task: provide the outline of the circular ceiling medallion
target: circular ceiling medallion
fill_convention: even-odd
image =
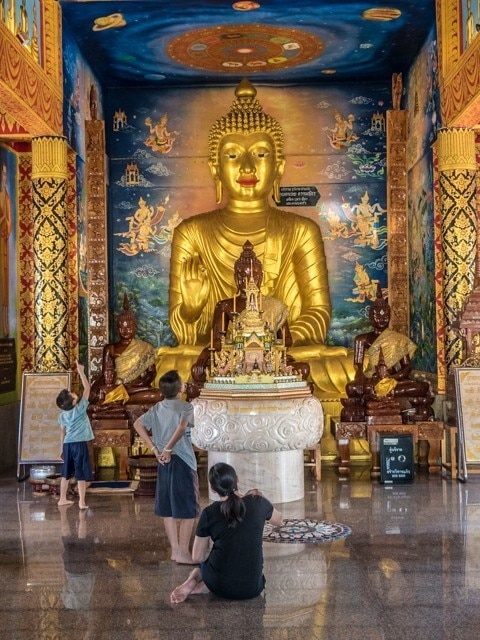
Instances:
[[[167,54],[176,62],[198,69],[227,73],[240,73],[270,72],[303,64],[318,57],[324,50],[323,42],[310,33],[293,29],[259,25],[231,25],[191,31],[173,39],[167,47]]]

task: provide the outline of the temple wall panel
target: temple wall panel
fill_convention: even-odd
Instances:
[[[48,67],[49,73],[45,72],[29,53],[11,33],[4,24],[0,22],[0,100],[1,110],[6,112],[18,122],[18,126],[28,132],[28,137],[47,133],[59,134],[63,131],[61,70],[56,65]],[[59,33],[53,31],[60,26],[52,22],[46,32],[48,41],[52,50],[56,47],[61,50]],[[52,59],[58,58],[58,52]]]

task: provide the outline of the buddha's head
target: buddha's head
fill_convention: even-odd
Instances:
[[[123,307],[123,311],[119,315],[117,319],[117,329],[121,339],[124,340],[131,340],[135,336],[137,328],[137,324],[136,319],[132,312],[130,308],[128,297],[126,293],[124,295]]]
[[[370,306],[369,318],[372,325],[375,329],[384,331],[384,329],[388,328],[390,322],[391,314],[390,306],[387,299],[383,297],[382,289],[379,283],[377,283],[377,290],[375,302]]]
[[[222,186],[233,197],[239,200],[248,201],[268,196],[273,188],[275,201],[279,201],[279,185],[284,169],[285,161],[283,153],[283,132],[278,122],[271,116],[265,113],[256,96],[256,90],[247,79],[242,79],[235,92],[236,99],[227,115],[222,117],[213,124],[209,136],[209,165],[217,187],[217,203],[221,202]]]
[[[263,276],[263,270],[261,262],[257,257],[253,249],[253,246],[250,241],[246,241],[243,246],[243,250],[240,256],[235,263],[234,268],[234,276],[237,289],[237,293],[245,294],[247,284],[252,276],[258,289],[260,289]]]

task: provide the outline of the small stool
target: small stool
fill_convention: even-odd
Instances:
[[[138,480],[139,482],[138,486],[134,493],[135,495],[153,497],[155,496],[157,479],[157,470],[158,462],[156,456],[138,455],[136,456],[130,456],[128,460],[129,467],[135,470],[133,474],[131,474],[133,480]]]
[[[304,465],[313,467],[313,474],[317,482],[321,480],[321,447],[320,443],[319,443],[311,447],[306,448],[304,452],[307,452],[308,459],[305,460]]]

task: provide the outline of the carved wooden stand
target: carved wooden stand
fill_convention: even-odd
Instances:
[[[116,448],[120,451],[119,458],[119,479],[124,480],[128,478],[127,462],[132,440],[128,419],[107,419],[95,420],[91,421],[95,438],[92,444],[93,467],[95,474],[97,470],[96,451],[97,448],[108,447]]]
[[[412,434],[414,443],[427,442],[427,451],[419,447],[418,456],[419,466],[426,467],[429,473],[434,474],[440,473],[441,442],[444,438],[444,423],[439,421],[429,421],[398,425],[394,424],[378,425],[368,425],[364,422],[342,422],[332,419],[331,424],[332,433],[337,441],[339,456],[339,474],[345,476],[350,475],[350,439],[367,438],[372,456],[371,470],[370,474],[372,479],[377,479],[380,475],[379,432],[395,434]]]

